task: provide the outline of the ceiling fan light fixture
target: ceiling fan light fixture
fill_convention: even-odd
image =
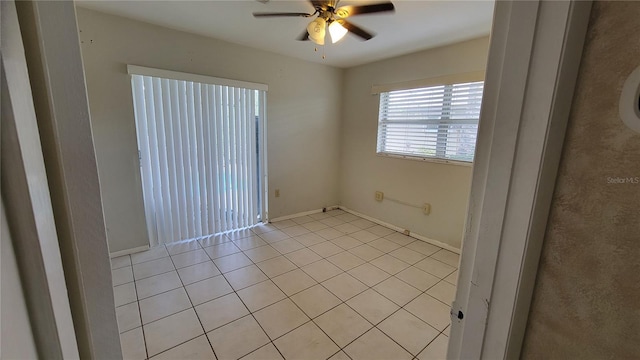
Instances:
[[[254,12],[253,16],[257,18],[284,17],[300,17],[309,18],[318,16],[308,24],[304,33],[296,39],[300,41],[305,41],[309,40],[318,45],[324,45],[327,31],[330,33],[332,43],[338,43],[348,32],[366,41],[371,39],[376,35],[368,31],[345,19],[355,15],[362,15],[393,12],[395,8],[392,2],[388,0],[373,4],[365,5],[353,5],[338,7],[340,0],[308,0],[315,10],[311,13],[297,12]],[[258,1],[270,1],[268,0],[255,0]]]
[[[337,21],[333,21],[328,27],[332,43],[335,43],[339,41],[347,34],[348,30],[344,27]]]
[[[319,45],[324,45],[324,41],[326,33],[326,22],[323,18],[319,17],[309,23],[307,27],[307,31],[309,35],[309,39],[315,43]]]

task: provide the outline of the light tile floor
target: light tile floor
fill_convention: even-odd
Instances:
[[[454,296],[459,258],[456,254],[339,210],[257,226],[251,229],[153,248],[144,252],[112,259],[112,270],[117,317],[124,357],[128,359],[222,359],[441,359],[445,357],[450,323],[449,308]]]

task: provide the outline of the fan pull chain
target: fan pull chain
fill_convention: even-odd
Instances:
[[[325,52],[325,47],[323,44],[322,49],[322,59],[326,59]],[[318,52],[318,48],[317,45],[314,49],[315,52]]]

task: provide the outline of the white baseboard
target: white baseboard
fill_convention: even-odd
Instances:
[[[269,222],[274,222],[286,220],[299,217],[323,212],[323,209],[317,209],[315,210],[307,211],[293,214],[279,217],[273,219],[269,219]],[[335,206],[329,206],[325,207],[326,211],[328,211],[341,208],[337,205],[333,205]]]
[[[110,253],[110,258],[113,258],[121,256],[128,255],[135,253],[141,252],[149,249],[149,245],[145,245],[143,246],[142,246],[130,249],[127,249]]]
[[[457,248],[442,242],[414,233],[409,230],[409,236],[442,248],[448,250],[457,254],[461,254],[461,250]],[[385,222],[380,220],[360,213],[349,209],[343,206],[339,206],[339,208],[347,212],[365,219],[378,224],[384,226],[402,233],[406,230],[408,230]]]
[[[338,209],[342,210],[370,221],[397,231],[403,233],[406,229],[393,225],[372,217],[360,213],[339,205],[325,207],[326,211]],[[451,251],[460,255],[460,249],[454,247],[445,243],[421,235],[413,232],[409,231],[409,236],[442,248]],[[317,209],[315,210],[307,211],[284,216],[268,220],[270,222],[274,222],[281,221],[323,212],[323,209]],[[110,254],[110,258],[114,258],[119,256],[128,255],[135,253],[144,251],[149,249],[149,245],[145,245],[136,248],[123,250],[111,253]]]

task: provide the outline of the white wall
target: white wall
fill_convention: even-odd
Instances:
[[[340,194],[341,204],[348,208],[406,229],[423,236],[460,248],[470,187],[472,167],[442,164],[376,156],[377,126],[379,97],[370,93],[373,84],[386,84],[437,77],[445,75],[485,70],[489,41],[488,36],[477,39],[347,69],[343,91],[344,97],[341,131],[341,161]],[[386,196],[417,204],[428,202],[432,205],[431,215],[425,216],[420,209],[405,206],[390,201],[376,202],[373,195],[376,190],[383,191]]]
[[[343,70],[302,61],[217,40],[79,8],[77,12],[98,165],[109,244],[111,253],[148,244],[142,198],[130,81],[125,65],[131,64],[267,84],[269,85],[267,108],[268,134],[269,210],[271,218],[338,204],[339,139],[341,92]],[[280,198],[272,197],[275,188],[280,189]]]

